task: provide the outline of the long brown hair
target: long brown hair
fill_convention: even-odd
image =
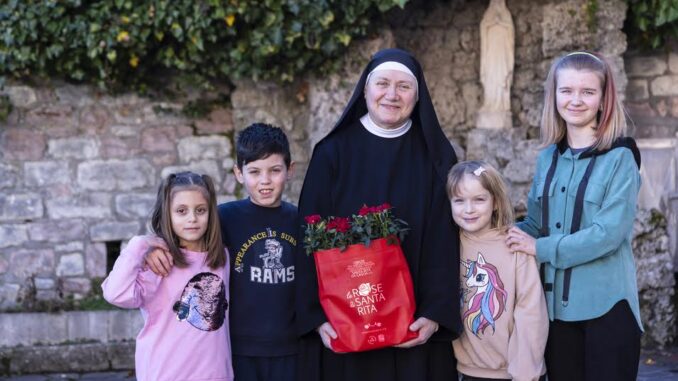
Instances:
[[[541,134],[542,146],[559,143],[566,133],[566,123],[558,113],[556,104],[557,76],[558,72],[563,69],[573,69],[579,71],[588,71],[594,73],[601,81],[602,98],[601,103],[602,109],[598,115],[595,134],[596,140],[593,147],[600,150],[610,148],[615,139],[624,135],[627,127],[622,103],[618,96],[613,73],[609,64],[603,56],[595,52],[579,51],[561,57],[552,64],[545,83],[544,102],[541,125]]]
[[[163,180],[159,187],[156,202],[153,209],[151,220],[151,231],[165,241],[177,267],[187,267],[188,263],[179,246],[179,239],[173,231],[171,221],[171,204],[172,198],[178,191],[193,190],[201,192],[207,201],[209,214],[208,219],[207,229],[203,237],[205,250],[207,251],[206,264],[213,269],[225,266],[226,260],[217,210],[215,189],[211,177],[207,175],[201,175],[191,172],[182,172],[171,174]]]
[[[449,199],[452,199],[458,192],[458,188],[465,175],[469,175],[478,180],[482,186],[491,194],[493,202],[493,211],[491,221],[491,228],[506,231],[514,224],[514,215],[513,208],[508,193],[506,184],[501,175],[494,167],[483,161],[464,161],[456,164],[451,168],[448,174],[446,188]]]

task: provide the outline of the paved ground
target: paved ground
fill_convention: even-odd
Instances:
[[[660,351],[644,352],[641,357],[638,381],[678,381],[678,345],[666,351]],[[135,381],[134,375],[129,372],[104,372],[103,373],[63,374],[30,375],[22,376],[0,377],[0,381]]]

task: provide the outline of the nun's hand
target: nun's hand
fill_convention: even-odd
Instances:
[[[515,226],[509,229],[506,240],[506,244],[512,252],[521,252],[532,256],[536,256],[536,240],[531,236]]]
[[[437,322],[431,320],[424,317],[420,317],[414,322],[409,327],[410,331],[417,332],[418,330],[418,337],[409,341],[401,344],[394,346],[400,348],[409,348],[426,343],[429,338],[438,330],[439,326]]]
[[[320,336],[324,346],[332,351],[333,349],[331,346],[331,339],[337,339],[338,335],[332,326],[329,322],[326,322],[317,328],[317,331]]]

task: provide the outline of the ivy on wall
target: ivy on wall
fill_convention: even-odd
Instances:
[[[678,0],[627,0],[629,5],[626,22],[624,29],[633,45],[648,49],[656,49],[662,46],[671,39],[678,39]]]
[[[143,84],[151,73],[155,74],[167,70],[195,76],[197,80],[216,79],[235,79],[243,77],[289,81],[299,74],[310,70],[325,71],[333,69],[332,65],[353,39],[366,35],[370,30],[371,20],[395,6],[404,7],[407,0],[109,0],[83,1],[79,0],[4,0],[0,6],[0,76],[22,77],[33,76],[54,76],[76,81],[95,83],[104,89]]]

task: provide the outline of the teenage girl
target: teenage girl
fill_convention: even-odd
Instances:
[[[641,326],[634,260],[631,248],[631,238],[639,185],[640,154],[633,139],[625,137],[626,121],[610,66],[601,54],[579,50],[556,60],[551,67],[545,86],[545,97],[541,128],[543,149],[538,158],[533,182],[528,198],[528,214],[526,220],[510,230],[507,242],[512,249],[535,256],[541,265],[543,285],[551,321],[546,352],[546,360],[549,380],[636,380],[640,347]]]
[[[150,226],[154,235],[133,237],[117,259],[112,271],[102,285],[104,298],[111,303],[122,308],[140,308],[145,323],[137,337],[135,361],[137,380],[142,381],[171,380],[208,380],[233,381],[227,307],[229,276],[227,253],[222,244],[213,182],[209,176],[185,172],[170,175],[160,184]],[[158,248],[171,252],[174,266],[165,278],[155,274],[144,266],[145,255]]]
[[[548,317],[535,257],[518,252],[513,253],[505,244],[507,230],[513,223],[513,211],[503,179],[493,167],[481,161],[465,161],[457,164],[450,170],[447,181],[447,190],[451,205],[453,218],[460,229],[461,257],[461,309],[463,328],[462,335],[452,343],[461,380],[504,380],[537,381],[545,374],[544,353],[548,331]]]

